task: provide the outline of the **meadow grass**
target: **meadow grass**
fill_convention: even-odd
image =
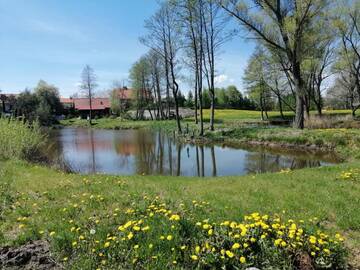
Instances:
[[[15,245],[36,239],[47,239],[51,244],[59,262],[63,260],[66,268],[75,269],[93,268],[108,269],[115,267],[130,267],[134,259],[139,263],[150,263],[143,257],[137,255],[135,246],[140,245],[142,249],[152,244],[158,246],[155,251],[146,253],[147,259],[157,256],[162,259],[152,265],[154,269],[168,268],[172,261],[188,259],[181,267],[196,268],[198,263],[209,259],[206,255],[201,261],[192,262],[191,256],[196,254],[193,250],[186,252],[186,257],[181,251],[177,251],[177,259],[172,256],[171,248],[178,248],[190,239],[196,240],[199,232],[195,229],[197,222],[207,223],[217,229],[219,223],[225,221],[243,222],[243,216],[256,212],[261,215],[280,216],[284,220],[292,219],[304,228],[309,228],[301,222],[312,223],[310,231],[315,235],[317,229],[323,229],[333,237],[336,233],[344,234],[346,246],[356,254],[360,245],[360,212],[359,203],[360,181],[358,162],[318,168],[236,177],[198,178],[159,176],[116,176],[98,175],[86,176],[64,173],[18,161],[9,161],[2,164],[2,183],[7,183],[7,200],[2,215],[0,243]],[[129,221],[150,223],[149,217],[145,215],[149,206],[157,195],[160,201],[167,203],[162,207],[171,212],[164,217],[169,217],[173,214],[179,214],[184,221],[180,230],[172,230],[167,220],[154,220],[151,226],[149,237],[143,236],[123,245],[111,239],[127,238],[116,229]],[[288,253],[277,250],[283,264],[290,263],[284,258],[293,258]],[[176,238],[175,242],[168,241],[163,242],[159,237],[169,235]],[[114,252],[126,256],[118,261],[113,261]],[[351,260],[355,264],[359,263],[359,258],[352,256]],[[108,250],[103,246],[109,241],[112,249]],[[256,260],[248,254],[248,262]],[[260,235],[251,234],[260,242]],[[90,234],[90,230],[96,230],[95,235]],[[186,227],[188,236],[183,235]],[[199,244],[192,243],[193,249]],[[322,248],[316,256],[321,256]],[[262,251],[262,256],[270,256]],[[222,262],[220,257],[214,261]],[[206,242],[207,238],[199,237]],[[130,250],[125,254],[123,249]],[[203,253],[196,255],[202,258]],[[186,206],[183,210],[181,204]],[[250,266],[246,264],[240,267]]]

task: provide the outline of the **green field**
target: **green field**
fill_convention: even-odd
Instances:
[[[54,259],[66,269],[168,269],[211,268],[244,269],[254,265],[264,269],[277,268],[292,269],[298,260],[297,254],[309,254],[313,263],[319,269],[326,267],[344,269],[344,253],[349,252],[347,260],[355,269],[360,267],[359,247],[360,243],[360,161],[360,129],[314,129],[296,130],[288,128],[249,127],[240,123],[259,121],[259,112],[225,110],[216,112],[218,119],[217,132],[205,134],[207,140],[231,143],[247,143],[252,142],[273,143],[283,148],[295,145],[302,148],[311,146],[336,152],[346,163],[326,167],[254,175],[210,178],[158,176],[120,176],[68,174],[22,161],[16,161],[16,156],[0,163],[0,245],[19,246],[32,240],[41,239],[50,243]],[[174,129],[174,121],[125,121],[105,118],[94,121],[94,128],[137,128],[146,127]],[[63,125],[88,127],[86,120],[63,120]],[[15,137],[0,131],[0,138],[21,140],[21,134]],[[232,228],[223,224],[235,224]],[[196,128],[190,123],[190,129]],[[183,122],[191,123],[190,119]]]

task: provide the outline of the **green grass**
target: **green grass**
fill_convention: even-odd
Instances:
[[[339,232],[345,236],[345,244],[351,253],[349,260],[357,268],[360,264],[359,251],[360,241],[360,174],[359,167],[360,131],[355,129],[294,130],[289,128],[241,127],[240,123],[257,121],[260,112],[225,110],[216,112],[221,123],[216,124],[218,131],[206,134],[209,139],[233,142],[246,142],[255,141],[299,145],[316,145],[323,148],[336,150],[348,163],[325,167],[255,175],[211,178],[156,176],[122,176],[65,174],[51,169],[19,161],[8,161],[0,163],[0,245],[19,245],[35,239],[44,239],[50,242],[56,259],[60,262],[65,256],[68,261],[62,263],[66,269],[88,269],[145,268],[154,269],[203,267],[205,263],[219,269],[228,263],[244,270],[247,265],[239,265],[240,254],[236,254],[237,261],[232,264],[230,257],[223,261],[218,249],[216,255],[201,255],[198,261],[189,260],[195,246],[210,241],[212,245],[225,247],[230,240],[218,229],[218,224],[225,220],[243,222],[243,216],[255,212],[273,216],[279,214],[284,220],[293,219],[300,225],[303,219],[308,225],[304,226],[308,235],[315,234],[317,229],[324,230],[332,235]],[[246,258],[253,262],[266,261],[273,266],[277,262],[285,269],[290,269],[294,260],[294,253],[286,249],[273,248],[268,242],[259,249],[246,250]],[[94,128],[135,128],[150,127],[171,130],[175,127],[175,121],[125,121],[104,118],[94,121]],[[127,238],[116,229],[130,220],[134,222],[145,220],[152,228],[148,236],[137,235],[130,241],[107,240],[113,236]],[[166,205],[160,207],[181,215],[181,223],[172,230],[167,216],[162,216],[153,220],[149,219],[147,209],[156,196]],[[199,232],[194,224],[208,220],[216,232],[214,237]],[[87,127],[86,120],[63,120],[62,125]],[[159,240],[160,235],[171,235],[175,238],[170,241]],[[331,251],[336,255],[330,258],[338,260],[342,256],[341,250]],[[177,248],[187,242],[190,250],[182,251]],[[182,123],[189,123],[191,129],[196,129],[190,119]],[[146,248],[151,244],[155,246],[154,253]],[[320,259],[324,251],[320,250],[316,254]],[[104,248],[105,243],[110,241],[110,248]],[[90,236],[90,229],[95,229],[96,233]],[[306,252],[313,247],[304,246]],[[170,264],[177,259],[179,264]],[[130,208],[135,213],[127,213]],[[140,246],[137,252],[136,244]],[[184,208],[178,206],[184,204]]]
[[[73,226],[88,230],[93,227],[97,230],[115,230],[119,224],[111,218],[115,208],[119,208],[120,220],[132,219],[124,214],[127,208],[135,207],[134,201],[141,205],[142,196],[154,197],[158,195],[178,212],[177,204],[182,203],[189,205],[193,200],[209,202],[205,210],[192,213],[195,220],[210,219],[212,223],[227,220],[239,221],[243,215],[255,212],[270,214],[279,213],[286,218],[301,219],[306,220],[317,217],[325,229],[333,233],[340,232],[347,236],[346,244],[357,252],[360,245],[360,210],[359,206],[360,179],[343,180],[339,179],[342,172],[359,167],[359,163],[348,164],[282,173],[263,174],[254,176],[207,178],[168,177],[160,176],[108,176],[102,175],[86,176],[66,174],[49,169],[20,162],[7,162],[2,164],[2,183],[6,183],[8,197],[2,215],[2,222],[0,226],[2,244],[20,244],[32,239],[44,238],[50,241],[58,257],[69,256],[75,251],[69,253],[63,250],[78,236],[73,237],[69,230]],[[72,255],[75,260],[86,261],[89,254],[79,253]],[[104,199],[100,202],[89,202],[89,194]],[[97,228],[91,216],[99,219],[102,225]],[[18,221],[18,217],[27,217],[26,221]],[[51,231],[56,232],[56,237],[48,236]],[[26,224],[25,228],[19,229],[19,224]],[[147,239],[146,244],[156,240]],[[44,235],[38,232],[45,231]],[[79,205],[74,209],[74,204]]]

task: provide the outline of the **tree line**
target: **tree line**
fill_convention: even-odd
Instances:
[[[222,45],[236,34],[245,35],[256,42],[256,48],[249,61],[243,79],[247,96],[251,100],[248,106],[253,106],[262,111],[263,118],[267,118],[267,111],[276,108],[284,118],[283,110],[294,111],[294,128],[304,128],[304,118],[308,118],[311,110],[315,110],[321,116],[326,101],[336,107],[350,108],[354,116],[360,105],[360,24],[360,1],[310,0],[299,1],[295,0],[254,0],[250,1],[234,0],[174,0],[160,2],[159,8],[155,14],[144,23],[148,33],[139,39],[149,48],[149,52],[136,62],[129,73],[134,88],[149,91],[155,95],[154,103],[157,108],[157,117],[163,119],[169,116],[172,103],[174,103],[178,132],[182,131],[178,109],[181,98],[179,94],[179,82],[188,81],[192,86],[191,92],[195,114],[195,122],[200,126],[200,136],[204,132],[203,109],[206,104],[210,109],[210,130],[214,129],[214,112],[216,101],[222,99],[222,92],[216,90],[215,82],[218,58]]]

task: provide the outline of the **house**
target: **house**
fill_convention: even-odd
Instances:
[[[79,114],[81,117],[85,118],[89,115],[90,111],[90,99],[88,98],[61,98],[60,101],[62,103],[64,110],[67,114],[72,112],[72,110],[75,114]],[[92,98],[91,101],[91,109],[92,115],[93,117],[98,116],[102,116],[111,114],[110,113],[110,102],[109,98]]]

